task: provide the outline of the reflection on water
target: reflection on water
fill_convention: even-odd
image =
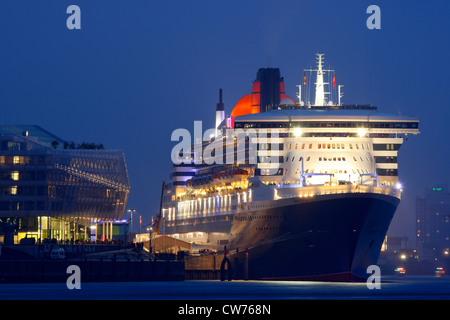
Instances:
[[[22,299],[33,300],[47,300],[94,299],[111,300],[115,299],[130,300],[220,300],[224,299],[235,300],[295,300],[304,299],[325,300],[370,299],[400,299],[404,300],[417,299],[450,300],[450,277],[415,277],[411,276],[402,278],[382,278],[381,288],[369,290],[365,283],[298,282],[272,281],[233,281],[229,282],[211,281],[152,282],[129,282],[81,283],[81,290],[68,290],[66,283],[22,284],[0,284],[0,300],[18,300]]]

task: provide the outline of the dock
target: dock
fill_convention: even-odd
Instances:
[[[208,254],[194,255],[181,251],[176,254],[148,254],[148,243],[140,247],[135,245],[107,245],[103,244],[75,245],[18,245],[2,246],[0,258],[0,283],[65,282],[70,275],[67,271],[69,266],[75,265],[81,269],[81,282],[109,282],[154,281],[214,280],[230,281],[232,280],[248,280],[248,259],[245,252],[215,252]],[[56,250],[63,250],[65,254],[62,258],[51,254]]]
[[[248,254],[245,252],[234,252],[232,254],[225,251],[210,254],[194,256],[188,256],[184,258],[185,266],[185,280],[219,280],[223,281],[240,280],[249,280],[248,265]]]
[[[3,246],[0,261],[0,283],[6,283],[61,282],[65,283],[67,279],[71,274],[68,270],[69,266],[79,266],[82,282],[121,282],[144,281],[183,281],[185,277],[185,268],[183,260],[160,259],[134,247],[124,246],[120,248],[112,245],[66,245],[56,245],[52,248],[47,247],[15,245],[15,246]],[[48,254],[56,247],[67,252],[67,256],[61,257]]]

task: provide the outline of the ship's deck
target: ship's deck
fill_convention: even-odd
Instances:
[[[321,195],[334,194],[364,193],[373,193],[378,194],[389,195],[401,199],[401,189],[395,187],[381,186],[372,186],[357,184],[347,184],[349,185],[315,186],[308,186],[302,187],[298,185],[287,185],[279,186],[276,191],[275,199],[299,197],[304,198],[312,197]]]

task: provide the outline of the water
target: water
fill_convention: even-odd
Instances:
[[[68,290],[66,283],[0,284],[0,300],[184,300],[196,301],[207,300],[250,300],[254,301],[273,300],[427,300],[450,300],[450,277],[422,277],[408,276],[403,278],[393,277],[382,277],[381,288],[369,290],[365,283],[302,282],[256,281],[233,281],[229,282],[213,281],[150,282],[129,282],[81,283],[81,289]]]

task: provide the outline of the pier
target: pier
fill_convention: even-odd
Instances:
[[[6,260],[0,261],[0,283],[52,283],[56,282],[65,283],[71,274],[67,272],[68,267],[72,265],[78,266],[81,271],[81,282],[128,282],[151,281],[184,281],[184,265],[182,261],[154,261],[142,260],[138,261],[124,260],[109,261],[99,260],[41,260]]]
[[[248,254],[246,251],[230,253],[225,250],[224,252],[195,256],[188,256],[184,258],[185,266],[185,280],[219,280],[223,281],[240,280],[249,280],[248,265]]]
[[[150,254],[137,245],[125,245],[119,246],[111,245],[13,245],[11,246],[2,246],[2,253],[0,261],[0,283],[47,283],[60,282],[65,283],[70,274],[67,270],[69,266],[79,266],[82,282],[122,282],[155,281],[183,281],[185,277],[184,260],[162,259]],[[56,255],[54,250],[63,251],[65,255]]]

